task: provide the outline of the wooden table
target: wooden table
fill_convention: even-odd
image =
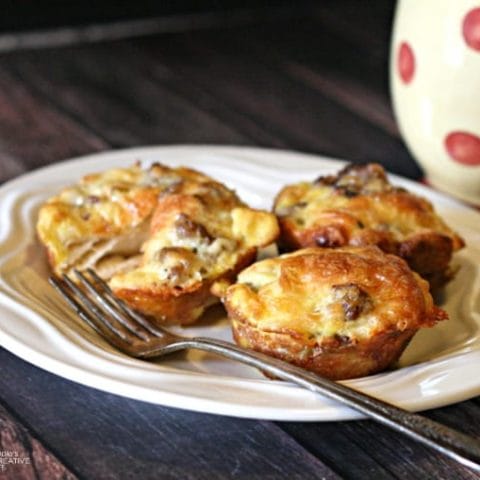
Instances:
[[[0,55],[0,182],[35,168],[81,154],[128,146],[183,143],[251,145],[293,149],[361,161],[378,161],[392,171],[417,180],[422,175],[402,143],[389,106],[387,83],[388,40],[392,11],[391,2],[322,2],[308,9],[286,9],[246,25],[215,26],[98,43],[81,43],[81,32],[73,44],[15,50]],[[1,348],[0,355],[0,451],[14,451],[29,460],[29,465],[10,466],[0,473],[0,479],[162,479],[239,478],[243,479],[394,478],[471,479],[476,475],[421,446],[368,420],[336,423],[292,423],[237,419],[178,410],[131,400],[85,387],[45,372]],[[428,412],[428,416],[479,438],[480,401],[473,400]],[[71,40],[53,39],[51,45]]]

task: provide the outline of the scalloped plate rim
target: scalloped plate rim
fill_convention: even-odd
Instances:
[[[204,412],[251,418],[260,418],[272,420],[307,421],[344,420],[362,417],[358,414],[345,407],[323,399],[297,387],[278,382],[267,381],[262,379],[229,378],[221,375],[199,374],[193,377],[206,379],[201,375],[214,376],[213,384],[223,387],[251,389],[253,404],[239,402],[198,396],[195,390],[197,381],[193,379],[194,387],[191,392],[181,393],[159,389],[156,385],[133,385],[128,379],[105,375],[90,369],[82,369],[82,364],[75,365],[40,351],[16,339],[5,331],[0,320],[0,339],[3,347],[27,361],[50,372],[88,386],[109,392],[162,405]],[[346,162],[322,156],[291,151],[248,147],[197,145],[169,145],[138,147],[95,153],[78,157],[34,170],[3,184],[0,188],[0,201],[17,189],[25,191],[27,184],[33,180],[44,180],[48,177],[46,184],[54,183],[52,179],[73,167],[85,173],[92,171],[92,162],[118,162],[122,164],[130,163],[138,157],[163,157],[160,159],[148,159],[168,162],[168,154],[195,156],[227,157],[241,164],[249,159],[258,163],[259,167],[272,170],[271,156],[280,156],[291,166],[282,172],[292,171],[292,160],[304,161],[322,173],[327,170],[333,171]],[[480,381],[454,392],[445,391],[429,397],[399,402],[402,407],[417,410],[442,406],[480,394]],[[394,179],[429,197],[442,202],[450,208],[462,210],[480,219],[480,215],[457,201],[401,177],[391,175]],[[395,372],[387,373],[347,382],[368,392],[382,397],[382,391],[389,382],[388,375],[394,376]],[[267,394],[269,390],[277,394],[295,397],[296,404],[292,408],[278,407],[254,400],[255,395]],[[21,308],[15,308],[19,304],[2,294],[0,284],[0,313],[19,315],[25,321],[35,322],[37,313],[30,309],[33,315],[20,314]],[[176,375],[179,381],[182,374],[163,372],[160,364],[158,371],[153,370],[157,376]],[[464,355],[480,358],[480,346]],[[422,364],[398,370],[412,369],[412,373],[421,374]],[[202,165],[191,165],[185,160],[174,164],[186,164],[202,170]],[[0,253],[0,261],[13,252]],[[56,345],[45,345],[55,353]],[[183,375],[187,381],[192,381],[192,375]],[[454,364],[460,360],[452,357]],[[0,265],[0,281],[2,273],[2,265]],[[381,386],[375,389],[375,382]],[[300,405],[305,398],[305,406]],[[132,360],[135,364],[140,361]]]

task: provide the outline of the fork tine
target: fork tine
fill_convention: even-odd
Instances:
[[[128,306],[121,300],[114,296],[114,295],[107,283],[97,275],[93,269],[87,269],[88,272],[102,290],[106,298],[124,312],[124,313],[137,322],[152,334],[159,337],[165,336],[166,334],[171,335],[161,328],[153,325],[144,317],[136,312]]]
[[[90,312],[90,317],[96,320],[97,324],[99,323],[105,327],[111,332],[124,342],[131,344],[133,343],[132,337],[129,333],[125,331],[121,325],[117,325],[116,323],[105,316],[103,311],[96,306],[90,299],[65,273],[62,277],[63,282],[67,285],[70,290],[79,301],[77,299],[77,304],[83,307],[83,310]]]
[[[81,283],[103,308],[133,334],[140,339],[146,341],[150,340],[152,337],[150,333],[147,329],[137,322],[132,320],[127,312],[119,307],[110,297],[102,296],[99,292],[96,285],[95,285],[81,272],[75,269],[74,272]]]
[[[105,323],[93,315],[75,298],[75,295],[67,282],[63,282],[52,276],[49,279],[49,283],[57,290],[79,317],[103,338],[108,342],[112,344],[121,350],[126,350],[126,342],[129,346],[130,342],[128,339],[119,338],[116,332],[112,332],[111,328],[107,328]]]

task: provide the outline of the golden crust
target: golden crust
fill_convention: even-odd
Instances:
[[[255,259],[257,247],[264,246],[275,241],[279,231],[275,217],[271,214],[251,209],[243,205],[233,192],[217,182],[200,183],[184,181],[167,194],[160,197],[152,218],[150,236],[143,246],[143,260],[139,268],[112,278],[110,284],[115,294],[127,301],[138,310],[154,316],[165,323],[190,323],[200,316],[205,307],[215,302],[217,298],[209,292],[215,283],[234,278],[237,273]],[[155,304],[154,297],[164,299]]]
[[[384,253],[375,246],[361,247],[345,247],[336,249],[308,248],[253,264],[239,275],[236,284],[230,286],[224,291],[223,300],[232,321],[234,337],[239,344],[285,360],[333,379],[342,379],[368,375],[385,369],[397,360],[412,337],[419,328],[428,327],[447,317],[445,312],[434,306],[427,282],[414,273],[400,257]]]
[[[411,267],[430,282],[433,289],[439,287],[451,277],[449,265],[453,253],[464,246],[464,240],[446,225],[427,200],[390,184],[382,167],[376,164],[359,166],[348,166],[336,176],[321,177],[312,183],[301,183],[284,187],[275,199],[274,210],[278,218],[281,230],[280,244],[286,250],[315,246],[327,247],[376,245],[386,252],[398,255],[405,259]]]
[[[212,294],[212,290],[217,282],[231,282],[235,280],[237,274],[255,260],[257,250],[253,248],[244,252],[242,256],[237,258],[237,263],[230,269],[212,278],[206,278],[190,283],[185,286],[177,285],[173,287],[164,283],[155,281],[153,276],[145,276],[142,280],[138,270],[130,275],[126,274],[112,278],[111,286],[116,296],[124,300],[133,308],[151,317],[153,321],[162,324],[174,324],[187,325],[193,323],[200,317],[207,307],[218,302],[218,298]]]
[[[255,260],[257,248],[275,241],[280,231],[274,214],[251,209],[244,205],[234,192],[203,174],[184,168],[172,169],[156,164],[147,170],[142,170],[139,165],[126,169],[118,169],[84,177],[78,186],[70,187],[51,199],[41,208],[37,228],[40,239],[47,249],[49,259],[55,274],[70,273],[72,269],[92,268],[107,280],[114,293],[139,311],[150,316],[159,323],[192,323],[202,314],[205,308],[218,300],[209,292],[216,281],[232,280],[237,272]]]
[[[78,184],[66,188],[57,195],[49,199],[40,209],[37,224],[37,233],[40,240],[47,250],[48,259],[55,274],[68,273],[72,266],[78,265],[82,258],[101,248],[106,241],[126,235],[133,230],[146,230],[142,224],[147,224],[157,204],[158,194],[181,181],[188,180],[199,182],[212,181],[209,177],[188,168],[170,168],[157,163],[144,170],[138,163],[131,167],[113,169],[100,173],[90,174],[83,177]],[[145,236],[140,234],[137,239],[126,240],[116,253],[129,254],[138,250]]]

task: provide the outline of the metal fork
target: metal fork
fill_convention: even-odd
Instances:
[[[81,319],[93,328],[104,339],[119,350],[130,356],[140,358],[160,357],[179,350],[196,349],[214,353],[260,369],[273,376],[293,383],[341,403],[375,420],[420,442],[480,473],[480,441],[462,433],[417,414],[406,411],[393,405],[280,360],[218,339],[202,337],[183,337],[151,324],[146,318],[134,311],[115,297],[106,283],[92,270],[88,270],[88,276],[75,270],[79,285],[64,275],[62,280],[52,277],[48,280],[63,296]]]

